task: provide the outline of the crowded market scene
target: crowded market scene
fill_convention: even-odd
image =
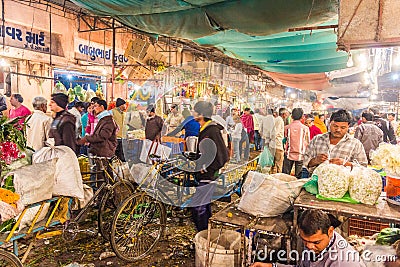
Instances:
[[[400,2],[389,0],[175,0],[155,1],[65,0],[1,0],[0,55],[0,266],[20,267],[25,266],[86,267],[108,266],[195,267],[275,267],[279,266],[324,267],[332,266],[365,267],[400,266],[400,38],[398,21],[392,21],[400,11]]]

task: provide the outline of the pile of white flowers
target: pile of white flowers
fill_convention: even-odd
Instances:
[[[394,145],[386,143],[381,143],[377,149],[371,153],[371,158],[373,165],[377,165],[384,168],[386,172],[386,173],[391,174],[396,176],[400,176],[400,146],[398,145]]]
[[[349,192],[351,198],[360,202],[366,204],[372,205],[376,203],[381,193],[382,189],[382,179],[380,175],[374,170],[363,167],[354,167],[350,174],[349,181],[350,181],[349,186]]]
[[[341,198],[345,195],[348,190],[349,186],[349,177],[350,171],[345,167],[340,165],[332,164],[321,164],[314,170],[313,175],[318,175],[318,190],[320,195],[324,197],[331,198]]]
[[[348,191],[351,198],[362,203],[372,205],[376,203],[381,194],[382,188],[382,179],[379,173],[371,169],[361,166],[356,166],[351,170],[341,165],[329,164],[324,163],[318,166],[315,170],[313,174],[318,176],[318,193],[322,196],[328,198],[342,198]]]

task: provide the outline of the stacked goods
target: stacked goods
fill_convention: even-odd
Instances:
[[[340,165],[332,164],[321,164],[314,170],[314,174],[318,176],[318,184],[319,194],[324,197],[329,198],[341,198],[345,195],[348,190],[349,184],[349,170],[345,167]]]
[[[381,143],[377,149],[371,153],[371,159],[374,165],[377,165],[382,167],[385,169],[386,173],[391,174],[395,176],[400,176],[400,146],[398,145],[394,145],[386,143]]]
[[[372,205],[376,203],[381,194],[382,186],[382,179],[379,173],[371,169],[366,168],[362,166],[356,166],[351,170],[341,165],[329,164],[322,164],[316,168],[313,174],[313,179],[305,185],[306,190],[311,193],[317,194],[317,198],[327,200],[331,200],[350,203],[360,203]],[[316,189],[316,183],[318,186]]]
[[[382,185],[382,179],[379,173],[371,169],[366,168],[362,167],[356,167],[351,171],[349,181],[350,179],[349,189],[350,197],[362,203],[372,205],[376,203],[381,193]]]
[[[377,149],[377,150],[372,152],[371,157],[373,164],[383,167],[386,173],[386,185],[385,190],[388,198],[388,202],[394,204],[399,205],[400,201],[400,146],[385,143],[381,143]]]

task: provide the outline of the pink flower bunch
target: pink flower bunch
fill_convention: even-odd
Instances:
[[[18,159],[26,157],[25,156],[25,155],[20,153],[20,151],[15,143],[8,141],[7,141],[0,144],[1,155],[0,156],[0,160],[6,163],[6,164],[10,164],[14,161]]]

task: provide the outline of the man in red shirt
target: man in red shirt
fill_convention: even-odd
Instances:
[[[24,122],[26,117],[30,115],[32,113],[31,112],[26,106],[22,105],[23,101],[23,97],[19,94],[12,94],[10,99],[10,103],[12,107],[9,111],[9,118],[11,119],[19,117],[22,117],[20,121],[19,119],[19,123],[21,126]]]
[[[295,176],[300,179],[300,177],[303,164],[303,160],[306,149],[310,141],[310,133],[308,127],[302,124],[300,120],[303,115],[303,110],[300,108],[294,108],[292,111],[293,122],[286,126],[285,127],[285,136],[287,140],[285,147],[285,152],[283,166],[283,173],[290,174],[294,163],[295,167]]]

